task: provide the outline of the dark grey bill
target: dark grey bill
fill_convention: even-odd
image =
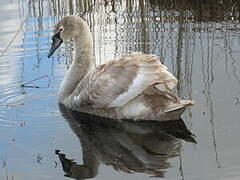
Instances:
[[[52,44],[48,54],[47,56],[49,59],[52,55],[61,44],[63,42],[61,38],[60,37],[60,32],[56,34],[55,34],[52,39]]]

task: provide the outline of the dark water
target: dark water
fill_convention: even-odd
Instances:
[[[213,1],[163,0],[156,1],[150,0],[136,1],[132,0],[120,1],[97,1],[71,0],[67,1],[1,0],[0,5],[0,144],[0,180],[12,179],[17,180],[57,180],[74,178],[79,179],[93,178],[98,179],[148,179],[153,176],[164,179],[173,179],[200,180],[207,179],[236,180],[240,179],[239,137],[240,133],[239,109],[240,105],[240,27],[239,23],[240,15],[240,2],[220,0]],[[181,121],[174,121],[170,123],[136,123],[130,122],[118,123],[70,111],[58,106],[56,95],[61,81],[72,57],[71,43],[66,44],[50,60],[46,57],[51,41],[52,29],[58,20],[68,14],[74,14],[77,12],[86,19],[90,26],[94,36],[96,64],[101,64],[112,58],[138,51],[157,54],[179,80],[179,84],[176,89],[177,94],[185,99],[192,99],[197,103],[185,112]],[[194,143],[190,131],[196,135],[197,144]],[[37,78],[41,78],[31,83],[25,84]]]

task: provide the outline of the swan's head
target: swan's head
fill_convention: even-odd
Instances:
[[[59,21],[56,26],[54,30],[54,34],[52,38],[52,43],[51,48],[48,55],[48,58],[52,55],[61,44],[61,43],[69,40],[75,37],[79,36],[80,33],[86,29],[86,25],[88,27],[85,21],[80,18],[81,17],[71,16],[66,16],[66,17]]]

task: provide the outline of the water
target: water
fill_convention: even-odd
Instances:
[[[239,67],[240,45],[239,20],[240,6],[239,2],[215,1],[197,2],[189,1],[139,1],[130,0],[122,1],[63,1],[1,0],[0,5],[0,75],[0,179],[28,180],[43,179],[49,180],[77,178],[112,179],[150,179],[151,175],[164,179],[190,179],[198,180],[209,179],[234,180],[240,178],[240,166],[238,154],[240,147],[238,139],[239,135],[240,77]],[[96,118],[81,114],[76,114],[60,107],[60,113],[56,95],[61,81],[72,57],[71,48],[71,43],[66,44],[50,60],[46,57],[51,41],[52,29],[58,20],[68,14],[73,14],[77,12],[90,24],[94,37],[94,52],[96,59],[96,65],[103,63],[110,59],[136,51],[157,54],[179,80],[179,84],[176,89],[176,94],[185,99],[192,99],[197,103],[183,114],[183,120],[188,128],[196,137],[197,144],[188,141],[193,141],[182,121],[174,122],[170,124],[152,123],[138,123],[126,122],[122,124],[118,124],[107,121],[96,122]],[[26,85],[26,83],[40,77],[40,79]]]

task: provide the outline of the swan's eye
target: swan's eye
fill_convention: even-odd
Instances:
[[[58,31],[61,32],[63,29],[62,28]]]

